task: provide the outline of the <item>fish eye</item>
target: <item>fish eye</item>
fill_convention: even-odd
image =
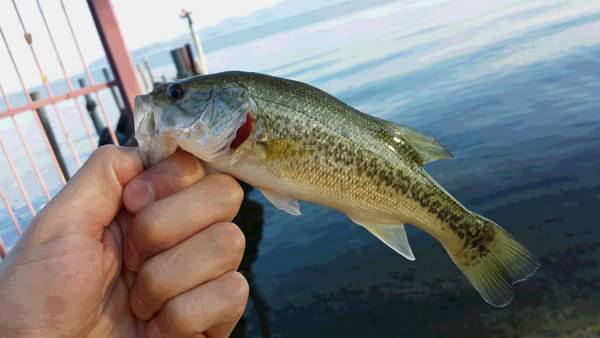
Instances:
[[[167,96],[172,100],[177,100],[181,99],[184,95],[185,94],[184,89],[181,85],[177,83],[173,83],[168,86],[167,91]]]

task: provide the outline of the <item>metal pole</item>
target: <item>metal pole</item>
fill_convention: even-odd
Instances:
[[[24,37],[28,45],[40,77],[48,98],[50,98],[54,96],[47,77],[42,67],[34,47],[33,42],[32,34],[28,32],[15,0],[12,0],[13,6],[24,35]],[[63,115],[61,111],[55,103],[49,105],[53,108],[60,127],[65,137],[66,142],[69,147],[75,161],[77,167],[81,167],[81,159],[72,139],[65,125]]]
[[[130,139],[134,132],[134,126],[128,122],[128,115],[124,113],[124,109],[123,104],[121,98],[118,94],[115,87],[111,85],[110,89],[114,100],[119,110],[121,111],[121,115],[118,121],[117,126],[117,132],[126,137]],[[108,68],[102,68],[102,72],[105,79],[108,83],[110,80],[110,76]]]
[[[130,125],[133,126],[133,113],[135,96],[141,94],[141,89],[136,77],[135,70],[119,27],[119,25],[110,0],[86,0],[89,7],[114,76],[118,87],[123,98],[124,110],[127,114]]]
[[[198,55],[198,60],[197,64],[199,69],[198,68],[198,73],[202,75],[204,75],[208,74],[208,68],[206,59],[200,38],[199,34],[198,33],[194,33],[194,42],[197,47],[199,56]]]
[[[0,148],[6,158],[9,167],[23,196],[27,206],[31,212],[32,216],[36,216],[36,212],[33,206],[32,201],[28,192],[24,185],[23,181],[19,174],[16,166],[14,162],[10,153],[6,147],[2,138],[0,136]]]
[[[66,163],[62,154],[51,125],[48,119],[46,111],[44,107],[41,107],[35,110],[41,122],[44,131],[46,135],[51,146],[52,150],[55,155],[59,165],[62,173],[66,180],[69,180],[70,177]],[[35,101],[39,99],[39,93],[34,91],[30,93],[32,101]]]
[[[83,55],[79,42],[71,21],[70,17],[66,8],[63,0],[60,0],[61,7],[68,25],[71,36],[77,51],[88,82],[90,86],[94,86],[95,84],[92,76],[88,66]],[[96,91],[95,94],[99,109],[106,124],[109,133],[112,140],[114,144],[119,144],[115,132],[112,127],[112,124],[105,108],[99,92]]]
[[[148,82],[144,73],[144,70],[141,64],[137,64],[136,66],[138,71],[138,73],[142,81],[144,89],[144,92],[149,92],[150,90],[150,88]]]
[[[84,94],[85,105],[86,109],[92,121],[97,134],[97,135],[101,135],[102,130],[105,128],[104,124],[98,115],[97,110],[96,112],[97,104],[90,94]],[[81,78],[78,81],[80,87],[82,88],[86,87],[86,83],[85,79]]]
[[[20,224],[8,199],[2,187],[0,187],[0,198],[3,202],[4,206],[8,213],[12,221],[15,226],[15,228],[20,235],[22,231]]]
[[[42,18],[49,38],[63,74],[64,79],[67,85],[69,93],[73,93],[73,86],[65,68],[62,58],[59,52],[57,47],[52,33],[44,12],[40,3],[40,0],[36,0],[37,5]],[[73,96],[73,102],[74,102],[81,119],[83,125],[85,129],[92,148],[96,147],[93,137],[91,129],[87,120],[84,116],[83,110],[82,109],[77,98]]]
[[[1,27],[0,28],[0,36],[1,36],[16,74],[18,79],[25,98],[26,98],[28,104],[33,104],[28,90],[25,84],[12,52]],[[50,155],[53,163],[55,167],[61,183],[65,184],[66,180],[62,173],[58,162],[45,133],[43,133],[43,138],[44,142],[50,151]],[[42,129],[41,121],[36,113],[35,116],[35,121],[39,128]],[[5,96],[4,91],[1,95]]]
[[[110,90],[116,105],[121,113],[122,115],[124,108],[123,103],[121,98],[118,94],[115,87],[111,85]],[[106,82],[109,82],[111,79],[108,68],[102,68],[102,72]]]
[[[198,57],[198,61],[195,67],[197,70],[197,74],[204,75],[208,73],[208,69],[204,52],[200,38],[198,33],[195,32],[193,25],[193,21],[191,17],[191,12],[184,9],[182,9],[180,16],[182,18],[187,19],[188,24],[190,32]],[[191,60],[195,63],[195,59],[192,54]]]
[[[31,149],[27,140],[24,136],[24,134],[21,128],[17,122],[15,116],[11,115],[11,120],[14,127],[23,145],[26,154],[32,166],[40,184],[40,186],[48,201],[51,199],[45,180],[36,162],[33,158],[33,153],[32,155]],[[6,94],[1,84],[0,85],[0,96],[2,96],[5,106],[9,110],[13,109],[9,99]]]
[[[149,78],[152,85],[153,86],[154,86],[155,80],[149,61],[147,57],[144,57],[143,59],[143,63],[147,73],[148,73]]]

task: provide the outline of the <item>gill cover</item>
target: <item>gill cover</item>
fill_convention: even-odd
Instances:
[[[211,90],[206,108],[200,113],[198,118],[194,123],[187,127],[179,128],[174,132],[178,145],[185,150],[195,155],[205,161],[211,162],[222,156],[229,155],[231,152],[230,146],[236,137],[237,130],[245,124],[249,115],[256,113],[256,104],[250,97],[246,89],[239,87],[226,87]]]
[[[214,87],[202,90],[191,87],[182,99],[164,104],[164,100],[155,104],[152,99],[142,95],[136,99],[136,135],[144,160],[152,164],[164,159],[174,152],[178,146],[205,161],[211,162],[222,156],[229,155],[232,151],[229,147],[236,137],[237,130],[247,122],[248,115],[256,113],[256,104],[250,97],[246,89],[238,86],[229,86],[225,87]]]

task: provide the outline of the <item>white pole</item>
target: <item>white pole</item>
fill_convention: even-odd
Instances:
[[[182,9],[180,17],[186,19],[187,19],[190,32],[192,36],[192,40],[194,44],[198,58],[198,60],[193,60],[196,64],[198,71],[201,75],[205,75],[208,73],[208,69],[204,52],[199,34],[195,32],[193,26],[193,22],[191,18],[191,12],[184,9]]]

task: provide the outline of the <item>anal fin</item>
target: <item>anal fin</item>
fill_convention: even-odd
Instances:
[[[273,191],[268,189],[262,188],[261,191],[267,200],[277,208],[282,210],[292,215],[297,216],[301,215],[299,201],[294,199],[277,193]]]
[[[370,224],[353,220],[356,223],[362,226],[372,234],[402,256],[411,261],[416,259],[409,244],[404,224],[390,225]]]

